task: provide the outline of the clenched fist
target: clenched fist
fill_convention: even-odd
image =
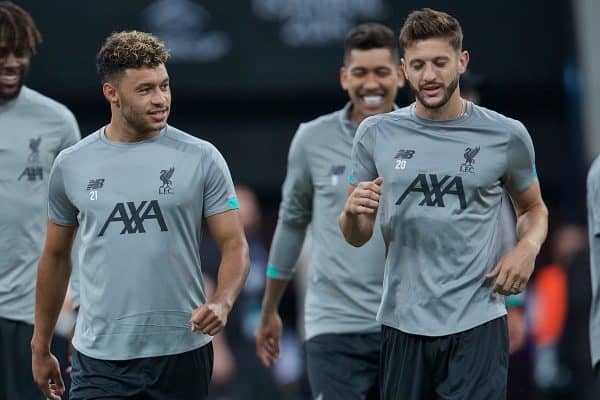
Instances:
[[[230,310],[224,305],[220,303],[215,303],[209,302],[196,309],[193,313],[190,322],[192,331],[195,332],[199,331],[210,336],[214,336],[224,328],[227,322],[228,315]]]
[[[345,205],[344,212],[351,215],[370,214],[376,214],[379,206],[379,203],[382,192],[381,186],[383,182],[383,178],[379,177],[374,180],[366,182],[361,182],[357,185],[349,196]]]

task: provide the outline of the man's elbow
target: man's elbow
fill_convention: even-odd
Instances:
[[[531,205],[524,210],[521,214],[521,216],[526,215],[534,215],[538,217],[538,218],[542,218],[547,220],[549,217],[549,212],[547,207],[543,200],[539,200],[539,201]]]

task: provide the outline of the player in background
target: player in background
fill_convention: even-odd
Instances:
[[[261,323],[256,335],[257,354],[265,366],[271,365],[278,357],[282,328],[278,308],[283,294],[293,274],[309,224],[311,228],[312,241],[305,309],[306,348],[308,376],[314,397],[320,399],[379,399],[378,386],[378,366],[380,350],[380,325],[374,319],[381,300],[385,248],[379,231],[367,246],[357,249],[346,243],[337,225],[337,219],[344,206],[346,195],[346,178],[350,163],[352,142],[359,124],[367,117],[393,111],[397,90],[405,84],[399,66],[397,41],[392,30],[380,24],[369,23],[357,26],[348,33],[345,43],[344,65],[340,68],[340,83],[351,99],[342,109],[300,125],[290,146],[287,171],[275,234],[271,247],[267,272],[268,278],[262,306]]]
[[[37,389],[31,373],[31,351],[30,344],[33,332],[36,271],[46,228],[47,192],[49,173],[56,157],[60,151],[76,143],[80,137],[78,125],[72,113],[63,105],[26,86],[25,78],[42,37],[31,15],[13,2],[1,1],[0,6],[0,146],[2,154],[0,158],[0,294],[0,400],[26,400],[43,398]]]

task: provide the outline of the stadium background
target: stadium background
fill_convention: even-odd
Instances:
[[[426,6],[447,11],[458,18],[465,34],[464,47],[471,53],[470,71],[481,94],[482,104],[524,122],[533,137],[542,191],[551,211],[552,235],[544,248],[537,274],[547,265],[559,264],[566,289],[580,280],[585,287],[585,257],[581,257],[575,278],[569,265],[585,252],[585,238],[579,235],[565,257],[553,244],[557,233],[572,228],[580,232],[585,221],[585,174],[592,155],[600,152],[587,114],[581,104],[600,89],[594,84],[597,74],[586,74],[599,60],[581,56],[589,44],[589,33],[579,25],[600,16],[600,8],[595,0],[505,0],[501,2],[364,0],[144,0],[62,1],[17,0],[35,19],[45,39],[35,58],[26,84],[64,103],[75,113],[84,137],[108,121],[110,109],[102,96],[94,64],[94,55],[109,32],[134,29],[152,32],[167,42],[173,57],[167,66],[172,81],[173,101],[170,124],[214,143],[225,156],[235,180],[252,188],[259,198],[262,223],[256,235],[261,246],[268,247],[274,226],[285,169],[288,146],[298,124],[341,107],[347,99],[337,80],[343,52],[342,41],[349,28],[360,22],[380,21],[398,31],[408,11]],[[557,369],[551,379],[540,382],[536,323],[543,315],[533,284],[526,301],[530,329],[529,344],[514,360],[522,372],[512,376],[514,389],[509,399],[578,398],[572,388],[586,384],[562,356],[564,349],[583,355],[588,349],[580,339],[571,344],[564,334],[569,321],[578,326],[585,323],[585,307],[590,305],[587,297],[569,302],[570,291],[562,295],[564,315],[558,316],[560,328],[553,336]],[[286,386],[284,398],[302,398],[301,356],[289,361],[292,379],[274,379]],[[292,292],[283,307],[292,324],[298,301]],[[411,102],[407,89],[398,94],[399,106]],[[219,398],[231,398],[225,381]],[[238,369],[229,379],[246,372]]]

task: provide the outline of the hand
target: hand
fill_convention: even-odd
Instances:
[[[368,214],[374,214],[378,212],[379,202],[382,192],[381,186],[383,182],[383,178],[379,177],[374,180],[366,182],[361,182],[357,185],[349,196],[345,205],[344,212],[351,215]]]
[[[283,328],[281,319],[278,313],[275,310],[275,312],[262,313],[260,325],[255,335],[256,341],[256,353],[258,358],[265,367],[269,367],[276,361],[279,356],[280,348],[280,341]]]
[[[32,369],[34,380],[39,389],[48,399],[55,400],[60,400],[65,391],[65,386],[61,376],[59,363],[55,356],[49,352],[40,352],[32,351]]]
[[[486,275],[486,278],[497,278],[492,291],[505,295],[517,294],[524,291],[530,277],[533,272],[535,260],[539,250],[533,243],[527,240],[520,240],[516,246],[501,259],[491,272]]]
[[[191,328],[194,333],[199,331],[210,336],[214,336],[221,331],[225,327],[230,309],[230,308],[219,302],[208,302],[196,309],[192,314],[190,321]]]

